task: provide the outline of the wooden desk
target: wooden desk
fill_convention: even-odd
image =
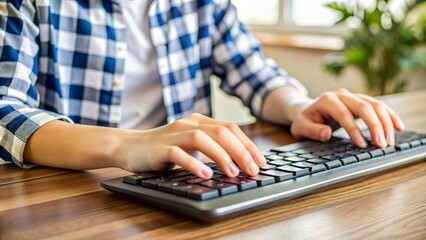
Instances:
[[[119,239],[124,238],[143,239],[197,239],[212,238],[239,239],[363,239],[367,238],[426,239],[426,161],[400,169],[374,176],[365,177],[340,186],[290,201],[278,206],[255,212],[214,224],[206,224],[135,201],[126,199],[102,189],[98,183],[103,180],[129,174],[124,171],[116,169],[106,169],[78,172],[38,167],[31,170],[20,170],[9,164],[0,166],[0,239],[36,239],[40,238],[63,239]],[[426,133],[426,90],[383,98],[401,114],[408,128]],[[242,128],[262,149],[294,142],[287,129],[261,122]]]

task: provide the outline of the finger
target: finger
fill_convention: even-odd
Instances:
[[[211,159],[218,164],[221,169],[230,177],[236,177],[239,173],[239,169],[235,164],[232,159],[232,155],[228,153],[228,150],[222,147],[223,146],[203,130],[197,129],[195,130],[191,130],[184,133],[178,137],[176,137],[177,141],[172,144],[180,146],[190,149],[197,150]]]
[[[405,126],[402,120],[399,116],[399,115],[394,112],[388,105],[387,108],[389,114],[390,114],[394,127],[399,131],[403,131],[405,130]]]
[[[380,147],[386,147],[387,143],[384,136],[384,127],[382,122],[372,105],[368,102],[350,93],[344,94],[338,94],[343,103],[355,114],[363,119],[367,126],[371,134],[372,138],[374,144]]]
[[[257,175],[259,171],[259,167],[255,162],[252,155],[236,135],[235,135],[227,128],[223,126],[217,125],[203,125],[203,127],[210,137],[211,137],[230,155],[233,160],[239,167],[241,169],[247,174],[252,176]],[[220,161],[218,164],[222,167]]]
[[[395,113],[393,109],[391,109],[387,104],[386,107],[387,111],[390,116],[392,122],[395,129],[399,131],[403,131],[405,128],[405,124],[404,126],[403,122],[399,116]],[[361,98],[366,99],[375,99],[371,97],[363,94],[355,94]]]
[[[261,151],[258,148],[244,133],[239,126],[233,123],[228,122],[224,122],[213,119],[200,114],[191,114],[190,116],[193,121],[197,121],[200,125],[206,124],[211,125],[220,125],[230,130],[237,138],[250,153],[252,157],[255,161],[258,166],[261,167],[265,165],[266,164],[266,160],[263,155]]]
[[[237,176],[239,174],[239,170],[235,163],[246,173],[252,176],[258,174],[259,168],[254,161],[252,156],[248,150],[234,134],[230,130],[223,126],[224,123],[204,116],[200,114],[191,114],[191,115],[174,123],[175,129],[179,129],[181,132],[184,131],[192,132],[184,143],[179,135],[173,139],[180,139],[182,140],[174,142],[175,145],[183,144],[182,147],[199,150],[215,161],[219,166],[228,176],[233,177]],[[229,155],[221,154],[218,155],[219,148],[215,147],[213,148],[210,146],[220,146]],[[207,133],[208,137],[206,138],[199,132]],[[208,140],[209,144],[203,142]],[[195,128],[198,130],[193,130]]]
[[[303,115],[300,117],[295,121],[293,123],[291,126],[291,131],[293,136],[297,138],[307,137],[315,140],[322,141],[328,141],[331,137],[332,131],[331,127],[325,124],[317,123],[313,121],[307,117]]]
[[[327,94],[323,94],[315,104],[318,105],[318,110],[324,114],[329,116],[340,124],[347,132],[353,141],[358,147],[364,148],[368,145],[356,123],[354,116],[352,112],[342,101],[336,94],[328,93]]]
[[[213,171],[209,167],[198,160],[186,152],[181,148],[176,146],[169,146],[164,148],[165,154],[168,160],[176,164],[189,171],[200,178],[207,179],[211,178],[213,175]]]
[[[386,141],[388,145],[393,145],[395,144],[395,140],[394,125],[392,121],[391,117],[388,111],[388,108],[386,104],[371,97],[362,97],[360,98],[368,102],[372,105],[380,120],[382,124],[385,136]]]
[[[262,153],[258,148],[247,136],[241,129],[239,126],[233,123],[223,123],[223,126],[230,130],[250,153],[252,157],[255,161],[258,166],[262,167],[266,164],[266,160]]]

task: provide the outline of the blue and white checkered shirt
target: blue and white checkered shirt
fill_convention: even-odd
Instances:
[[[45,123],[57,119],[76,123],[106,126],[117,126],[120,119],[121,105],[121,97],[124,81],[124,67],[126,55],[125,32],[126,28],[120,1],[114,0],[40,0],[16,1],[0,1],[0,158],[25,168],[23,153],[26,142],[33,132]],[[150,31],[157,54],[157,60],[163,87],[163,96],[169,122],[179,119],[193,112],[211,115],[210,100],[210,76],[215,75],[222,79],[221,88],[230,94],[237,96],[249,107],[254,115],[259,116],[264,97],[270,90],[282,86],[292,86],[303,89],[300,83],[288,75],[272,61],[264,58],[258,43],[241,23],[237,20],[236,11],[228,0],[153,0],[149,11]]]

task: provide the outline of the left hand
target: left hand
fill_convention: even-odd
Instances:
[[[383,102],[369,96],[362,94],[354,94],[345,89],[340,89],[339,91],[333,92],[326,92],[319,96],[316,101],[296,115],[291,126],[291,132],[296,137],[306,137],[321,141],[326,141],[330,139],[332,132],[331,127],[325,123],[330,120],[334,120],[344,128],[357,146],[363,148],[367,146],[367,143],[356,123],[355,120],[358,117],[364,120],[371,134],[372,140],[375,145],[379,147],[384,147],[395,144],[394,130],[403,131],[405,127],[400,118],[392,109]]]

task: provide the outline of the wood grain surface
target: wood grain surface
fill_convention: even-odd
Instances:
[[[126,171],[111,168],[87,171],[72,171],[40,167],[28,170],[18,169],[10,164],[0,165],[0,239],[212,239],[216,238],[229,239],[426,239],[426,161],[391,171],[361,178],[265,209],[213,224],[204,223],[111,193],[99,186],[101,180],[128,175]],[[382,98],[401,115],[409,129],[426,132],[426,91],[420,91]],[[252,140],[262,149],[295,142],[289,133],[288,129],[262,122],[258,122],[252,125],[241,127]]]

